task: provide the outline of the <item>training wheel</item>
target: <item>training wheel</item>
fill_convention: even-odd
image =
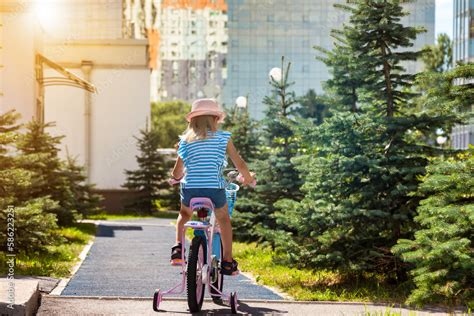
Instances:
[[[153,299],[153,310],[157,312],[159,311],[159,306],[161,302],[162,298],[161,294],[159,289],[157,289],[154,294]]]
[[[230,297],[230,305],[232,314],[237,314],[238,305],[237,294],[236,292],[231,292]]]

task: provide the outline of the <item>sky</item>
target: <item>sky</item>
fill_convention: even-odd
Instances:
[[[436,38],[438,33],[447,33],[452,40],[453,32],[453,0],[436,0],[435,28]]]

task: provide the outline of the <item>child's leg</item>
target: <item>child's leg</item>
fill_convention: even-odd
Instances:
[[[182,241],[183,229],[186,222],[190,220],[192,216],[192,212],[190,208],[191,207],[186,207],[182,202],[181,204],[180,212],[179,214],[176,225],[176,242],[179,243]]]
[[[230,218],[228,211],[228,207],[227,202],[224,207],[220,208],[216,208],[215,211],[216,218],[221,229],[221,237],[223,245],[223,260],[228,262],[232,262],[232,241],[233,237],[232,234],[232,228]]]

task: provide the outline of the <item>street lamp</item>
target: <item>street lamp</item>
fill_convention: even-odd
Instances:
[[[278,82],[280,82],[282,79],[282,69],[277,67],[273,68],[272,68],[269,73],[270,80],[272,79]]]
[[[439,145],[441,146],[447,141],[447,137],[443,136],[438,136],[436,139],[436,140],[438,144]]]
[[[236,100],[235,102],[238,108],[246,108],[247,106],[247,98],[243,96],[239,96]]]

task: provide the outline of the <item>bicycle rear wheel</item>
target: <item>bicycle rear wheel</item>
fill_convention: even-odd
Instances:
[[[206,247],[204,240],[201,236],[195,236],[192,241],[189,254],[189,258],[187,268],[187,294],[188,306],[191,313],[198,312],[201,310],[204,298],[205,285],[202,281],[202,273],[207,273],[207,271],[203,271],[202,267],[206,264],[207,258],[206,251]]]

